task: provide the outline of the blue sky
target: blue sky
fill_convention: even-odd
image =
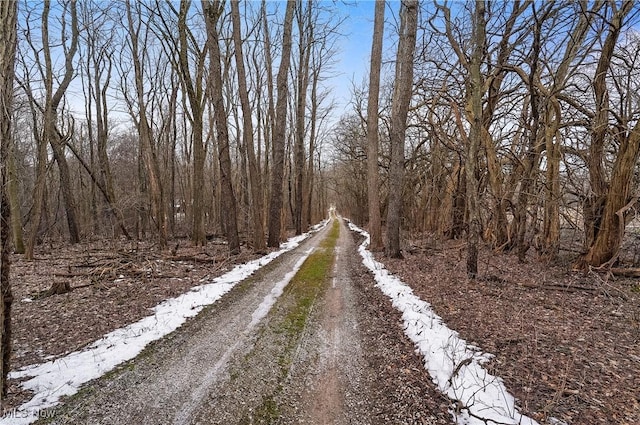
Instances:
[[[338,51],[335,58],[336,62],[334,72],[335,76],[326,82],[327,89],[332,89],[332,94],[337,104],[333,115],[337,118],[350,109],[351,94],[354,82],[359,85],[368,78],[373,27],[375,0],[320,0],[331,4],[330,8],[336,10],[339,15],[345,19],[340,28],[342,36],[338,42]],[[82,97],[82,93],[78,78],[76,78],[69,89],[70,101],[75,97]],[[387,1],[386,20],[393,20],[392,13],[396,13],[400,2],[393,0]],[[73,106],[77,113],[81,114],[85,111],[83,106],[78,104]],[[32,8],[38,8],[39,2],[34,3],[27,0]],[[385,39],[391,35],[390,28],[386,28]],[[54,0],[52,14],[59,6]],[[53,37],[59,37],[54,28]],[[33,25],[37,26],[38,22],[33,21]]]
[[[353,84],[360,85],[363,80],[368,81],[373,28],[375,1],[369,0],[359,0],[355,1],[340,1],[336,3],[343,14],[347,17],[343,25],[344,36],[340,44],[340,52],[335,71],[340,74],[335,77],[331,83],[334,87],[336,100],[339,104],[336,111],[337,116],[350,109],[349,103]],[[392,11],[395,15],[399,6],[399,1],[388,1],[385,16],[387,23],[392,17]],[[388,56],[389,41],[390,27],[385,27],[385,47],[382,54]]]
[[[341,45],[340,57],[337,68],[342,75],[339,77],[344,89],[350,90],[352,80],[358,83],[368,75],[369,62],[372,39],[374,10],[375,1],[358,1],[357,3],[342,6],[344,12],[347,16],[343,29],[344,35]]]

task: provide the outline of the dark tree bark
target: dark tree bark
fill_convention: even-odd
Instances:
[[[130,106],[130,113],[137,127],[140,144],[142,164],[147,173],[151,199],[152,214],[155,219],[160,245],[164,247],[167,242],[167,236],[166,215],[164,205],[164,193],[153,135],[153,131],[147,115],[147,102],[145,98],[146,89],[144,83],[144,69],[140,42],[139,37],[141,22],[140,17],[136,20],[133,14],[131,2],[127,0],[126,4],[128,33],[130,40],[132,59],[134,67],[136,99],[138,104],[137,115]]]
[[[275,111],[275,121],[272,142],[272,164],[270,204],[269,208],[268,241],[268,247],[279,247],[281,232],[281,215],[283,200],[284,165],[285,149],[285,143],[287,119],[288,77],[292,44],[292,31],[293,17],[296,1],[288,0],[286,9],[284,25],[282,54],[276,82],[277,96]]]
[[[91,109],[88,110],[89,129],[93,128],[90,121],[95,118],[96,128],[95,138],[97,147],[98,180],[100,188],[110,212],[115,218],[123,234],[129,239],[131,238],[127,229],[122,211],[117,207],[117,199],[107,149],[109,138],[108,132],[109,114],[107,90],[110,84],[113,66],[112,55],[113,51],[109,45],[113,40],[106,40],[104,46],[98,46],[98,36],[90,33],[88,38],[90,54],[87,60],[88,75],[93,72],[93,84],[89,83],[89,95],[95,102],[95,117],[91,116]]]
[[[514,223],[516,230],[516,242],[517,254],[520,261],[524,263],[526,254],[530,246],[527,236],[527,228],[528,212],[532,197],[531,193],[534,183],[535,174],[538,169],[543,146],[540,135],[540,97],[539,92],[535,87],[536,81],[539,77],[539,72],[542,29],[542,25],[551,10],[548,6],[540,18],[533,2],[532,4],[533,28],[533,39],[531,49],[530,69],[528,78],[530,117],[527,151],[522,161],[522,169],[521,186],[516,203],[514,213]]]
[[[26,252],[27,259],[32,259],[35,245],[38,238],[45,205],[46,181],[46,171],[48,159],[47,145],[50,145],[59,170],[60,178],[60,188],[65,206],[70,242],[75,243],[79,242],[80,236],[74,197],[72,190],[70,173],[65,153],[69,136],[62,134],[58,126],[58,109],[74,76],[74,59],[78,46],[79,29],[75,0],[71,0],[62,4],[65,19],[61,20],[62,40],[65,46],[63,58],[64,67],[61,76],[55,76],[54,63],[51,51],[49,25],[51,1],[44,1],[41,11],[41,28],[42,46],[36,47],[33,40],[26,37],[35,61],[37,70],[42,77],[44,100],[37,98],[32,89],[28,77],[21,84],[29,100],[34,126],[34,137],[37,142],[36,155],[36,179],[33,195],[33,205],[30,221],[30,229],[27,241]],[[58,87],[54,89],[55,82],[59,82]],[[67,20],[70,16],[70,28]],[[38,130],[38,122],[42,123]]]
[[[562,121],[562,110],[558,99],[564,90],[576,64],[582,63],[581,55],[586,54],[585,44],[589,30],[605,3],[595,1],[587,12],[585,4],[579,3],[557,5],[553,2],[543,5],[539,13],[535,4],[531,4],[533,23],[533,38],[528,72],[515,67],[522,80],[526,82],[530,101],[528,106],[530,110],[528,145],[521,161],[521,185],[516,202],[514,217],[517,238],[518,256],[523,261],[537,231],[537,225],[528,226],[528,219],[533,224],[536,220],[530,220],[527,216],[537,217],[537,198],[531,193],[540,169],[542,154],[546,149],[547,161],[544,190],[545,195],[542,239],[538,247],[547,259],[554,258],[559,248],[560,224],[559,214],[560,188],[559,182],[560,164],[560,147],[557,139]],[[566,47],[562,58],[553,72],[553,78],[545,85],[541,78],[545,65],[541,63],[540,53],[547,35],[543,33],[544,26],[566,7],[575,7],[577,15],[572,27],[568,28],[564,41]],[[528,213],[533,206],[533,214]]]
[[[306,109],[307,93],[309,82],[309,64],[311,53],[312,44],[314,40],[312,17],[312,8],[313,4],[309,0],[306,11],[300,4],[297,15],[298,26],[298,30],[300,34],[297,81],[295,116],[294,159],[295,189],[293,215],[296,236],[302,233],[303,207],[303,193],[305,152],[304,145],[306,121]]]
[[[390,136],[391,152],[391,162],[389,172],[389,202],[387,218],[387,255],[393,258],[402,258],[400,243],[400,233],[402,209],[402,198],[404,179],[404,153],[408,111],[412,93],[413,81],[413,65],[417,32],[418,4],[417,0],[406,0],[401,2],[401,15],[400,38],[398,48],[395,75],[395,83],[392,104]]]
[[[247,154],[249,173],[249,182],[252,202],[251,211],[253,223],[253,248],[255,252],[260,252],[264,251],[266,247],[264,231],[263,212],[263,200],[262,179],[259,164],[256,158],[254,143],[253,115],[252,115],[247,86],[247,79],[244,61],[243,46],[241,35],[240,13],[238,1],[232,1],[231,4],[233,31],[233,39],[235,51],[235,59],[237,71],[238,87],[243,117],[243,143],[246,148]]]
[[[319,105],[318,92],[319,70],[314,67],[314,73],[311,91],[311,109],[310,124],[309,139],[308,158],[306,178],[304,191],[306,198],[305,204],[303,207],[303,222],[307,228],[312,224],[313,214],[313,210],[315,166],[314,158],[316,146],[317,129],[317,125]]]
[[[204,195],[205,188],[204,173],[207,149],[204,139],[204,105],[205,91],[203,81],[203,68],[205,52],[191,42],[193,38],[187,23],[187,19],[191,3],[191,0],[181,0],[178,15],[178,42],[176,47],[178,55],[177,68],[189,101],[193,142],[193,158],[192,197],[193,205],[192,242],[196,245],[202,245],[206,243],[204,223]],[[213,26],[217,25],[218,16],[212,16],[214,8],[218,7],[215,1],[213,5],[207,2],[202,2],[203,11],[208,10],[205,14],[205,23],[209,34],[210,19],[216,18]],[[196,72],[192,75],[191,66],[188,55],[191,50],[196,50]],[[172,28],[165,24],[165,39],[170,38]],[[222,191],[226,190],[223,183]],[[223,102],[222,96],[218,102]],[[215,77],[210,76],[212,82]],[[208,48],[211,52],[210,42]]]
[[[380,206],[378,156],[379,156],[378,127],[380,80],[384,26],[384,14],[386,5],[386,1],[377,1],[375,8],[374,26],[369,81],[369,91],[367,109],[367,176],[370,246],[371,251],[380,251],[384,248],[382,236]]]
[[[211,2],[203,2],[203,10],[206,19],[207,35],[207,41],[210,57],[210,70],[211,94],[213,105],[216,128],[221,178],[222,205],[224,209],[223,220],[230,253],[235,255],[240,253],[240,244],[237,224],[236,201],[232,185],[231,159],[230,159],[227,117],[225,110],[223,91],[223,83],[219,42],[219,35],[217,29],[217,22],[224,8],[224,3],[218,0]]]
[[[24,242],[24,238],[22,216],[18,191],[18,176],[16,167],[15,148],[15,144],[12,137],[9,141],[10,145],[8,162],[8,174],[7,191],[9,199],[11,218],[12,234],[14,249],[15,254],[24,254],[26,251]]]
[[[581,268],[589,265],[598,267],[616,260],[622,242],[628,211],[638,200],[632,197],[634,172],[640,150],[640,121],[628,130],[622,131],[618,128],[613,131],[609,128],[610,102],[607,81],[607,75],[626,16],[633,10],[633,2],[624,2],[618,10],[616,8],[608,26],[608,32],[602,48],[592,84],[596,102],[596,110],[592,121],[588,163],[591,186],[595,196],[589,216],[591,223],[587,223],[592,232],[592,239],[588,241],[588,253],[578,260],[577,266]],[[618,147],[612,173],[608,183],[605,177],[604,165],[606,138],[611,135],[618,141]]]
[[[75,0],[71,0],[65,7],[69,7],[69,11],[71,15],[71,26],[70,45],[64,56],[64,73],[60,83],[56,90],[53,89],[55,77],[53,67],[53,62],[49,40],[49,21],[50,1],[44,1],[42,12],[42,37],[44,60],[44,66],[43,73],[45,77],[45,99],[43,113],[43,136],[44,142],[50,145],[60,173],[60,182],[66,213],[70,242],[77,243],[81,240],[76,213],[75,201],[72,190],[70,173],[65,153],[66,138],[61,135],[57,128],[58,108],[74,75],[74,67],[73,60],[77,51],[79,34],[77,13]],[[40,217],[35,216],[36,222],[35,230],[37,234]],[[37,235],[31,235],[31,239]]]
[[[466,158],[465,167],[468,220],[467,251],[466,267],[468,276],[471,280],[476,278],[478,270],[478,248],[481,230],[481,222],[478,201],[479,195],[476,171],[478,164],[478,152],[482,142],[483,133],[482,112],[482,101],[484,90],[484,80],[481,70],[482,61],[484,53],[486,40],[486,34],[485,1],[476,2],[473,18],[472,53],[468,64],[469,78],[467,85],[467,95],[470,113],[470,124],[469,135],[466,146]]]
[[[5,399],[7,392],[7,375],[10,369],[11,339],[11,308],[13,299],[10,281],[10,247],[9,242],[10,228],[10,209],[7,195],[8,165],[10,142],[12,135],[12,115],[14,72],[17,32],[17,1],[11,0],[0,2],[0,21],[2,25],[0,29],[0,335],[0,380],[1,394],[0,401]]]

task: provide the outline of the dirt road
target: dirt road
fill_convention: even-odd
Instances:
[[[404,337],[397,314],[373,284],[372,277],[361,267],[352,235],[341,222],[334,227],[330,224],[323,230],[237,286],[219,301],[171,335],[148,348],[137,358],[90,385],[66,403],[50,423],[63,424],[245,424],[259,423],[298,424],[450,424],[446,401],[433,390],[430,380],[412,346]],[[329,269],[317,285],[315,264],[329,257]],[[311,255],[296,278],[291,273]],[[310,278],[298,277],[305,272]]]

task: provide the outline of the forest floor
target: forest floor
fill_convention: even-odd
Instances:
[[[401,261],[378,256],[378,260],[411,287],[416,295],[430,303],[437,314],[466,341],[496,356],[487,366],[491,373],[502,378],[510,392],[519,400],[524,412],[542,423],[552,416],[571,424],[590,425],[601,424],[640,425],[640,281],[636,279],[616,278],[593,272],[571,272],[568,264],[551,264],[539,261],[532,252],[526,264],[518,262],[516,255],[500,254],[484,249],[479,258],[479,278],[473,281],[466,278],[464,241],[439,242],[426,239],[411,242],[412,248]]]
[[[392,260],[378,255],[378,260],[415,290],[416,295],[430,303],[438,315],[466,341],[496,356],[487,366],[492,373],[503,378],[509,391],[516,396],[525,413],[545,424],[552,416],[571,424],[640,424],[640,286],[637,280],[605,278],[601,275],[568,272],[567,266],[542,263],[534,259],[521,265],[514,256],[482,251],[479,280],[469,282],[464,273],[464,246],[460,241],[443,243],[426,240],[414,241],[404,260]],[[413,345],[404,335],[399,314],[374,285],[370,274],[362,265],[351,236],[343,226],[338,245],[340,272],[336,272],[338,287],[327,287],[316,300],[287,378],[298,385],[287,385],[269,400],[256,393],[255,382],[279,386],[274,377],[246,373],[249,368],[239,358],[230,362],[229,376],[243,376],[238,380],[244,400],[238,400],[225,388],[224,397],[207,402],[269,411],[271,403],[277,403],[281,423],[343,423],[450,424],[449,401],[435,390]],[[14,340],[13,369],[59,357],[79,349],[108,332],[145,317],[154,306],[257,256],[247,253],[230,259],[223,244],[210,244],[205,248],[193,248],[183,240],[175,253],[146,243],[96,241],[71,247],[41,246],[33,262],[14,255],[12,273],[14,296]],[[232,305],[247,304],[244,297],[256,290],[268,293],[276,276],[268,270],[224,296],[219,306],[205,311],[198,320],[188,322],[184,331],[153,347],[135,368],[124,368],[115,374],[120,383],[112,384],[102,380],[94,386],[101,392],[115,393],[145,380],[136,374],[156,369],[171,347],[184,345],[188,335],[197,335],[212,324],[230,319]],[[10,409],[30,398],[15,381],[11,381],[9,400],[2,408]],[[67,280],[74,290],[61,296],[46,294],[53,281]],[[90,403],[97,394],[83,391],[75,408]],[[281,273],[297,254],[290,254],[276,272]],[[265,346],[263,353],[278,357],[273,344]],[[203,421],[201,407],[186,415]],[[110,423],[108,418],[86,422],[81,423]],[[144,423],[172,423],[165,420],[150,421]],[[286,317],[287,310],[273,309]],[[318,394],[318,388],[334,388]],[[337,417],[325,416],[330,409]],[[362,366],[352,367],[354,359]]]

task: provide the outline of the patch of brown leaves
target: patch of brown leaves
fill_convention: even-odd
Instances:
[[[570,424],[640,424],[640,293],[637,281],[625,279],[607,279],[599,275],[568,272],[566,267],[541,263],[533,257],[524,265],[513,255],[495,253],[487,249],[481,252],[478,279],[473,281],[466,278],[464,244],[459,241],[450,241],[415,250],[402,260],[379,258],[388,268],[410,286],[419,297],[431,303],[435,311],[468,342],[496,356],[487,366],[493,374],[502,377],[524,412],[543,423],[553,416]]]

